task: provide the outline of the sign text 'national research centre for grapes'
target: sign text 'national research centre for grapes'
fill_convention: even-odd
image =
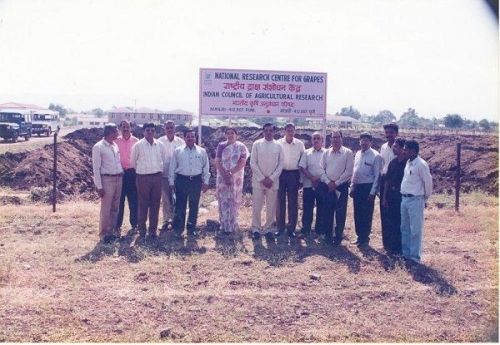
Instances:
[[[200,72],[200,114],[206,115],[235,116],[248,116],[253,117],[258,116],[281,117],[303,117],[324,118],[326,113],[326,95],[327,73],[241,70],[202,68]]]

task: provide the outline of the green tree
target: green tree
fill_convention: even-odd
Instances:
[[[360,112],[351,105],[349,107],[345,107],[341,108],[341,110],[339,114],[337,111],[336,115],[348,116],[355,119],[360,119],[361,117],[361,116]]]
[[[104,111],[100,108],[95,108],[91,110],[91,114],[93,114],[100,118],[104,115]]]
[[[450,128],[459,128],[463,127],[464,123],[464,121],[462,117],[458,114],[447,114],[444,119],[444,123],[445,127]]]
[[[58,111],[60,116],[61,117],[65,117],[68,111],[67,110],[64,106],[57,104],[50,103],[48,108],[50,109],[48,110]]]
[[[491,128],[490,122],[486,119],[481,119],[483,120],[480,120],[478,124],[479,124],[479,126],[486,130],[492,129]]]
[[[406,112],[402,114],[399,121],[398,122],[401,127],[406,128],[416,128],[421,127],[421,120],[414,108],[409,108]]]
[[[388,123],[395,122],[396,118],[392,112],[388,110],[381,110],[377,115],[369,117],[370,121],[372,121],[371,123],[383,125]]]

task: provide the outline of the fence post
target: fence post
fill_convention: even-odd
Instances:
[[[53,182],[52,201],[52,211],[56,213],[57,193],[57,139],[58,133],[60,128],[58,127],[56,131],[54,133],[54,146],[53,153],[54,151],[53,164]]]
[[[461,142],[457,143],[456,159],[457,165],[456,179],[455,194],[455,211],[459,212],[459,201],[460,195],[461,181],[460,177],[461,173]]]

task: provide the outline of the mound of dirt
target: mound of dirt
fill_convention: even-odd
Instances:
[[[498,194],[498,146],[497,137],[489,136],[411,135],[411,137],[419,141],[421,156],[428,161],[435,184],[435,192],[446,192],[450,193],[454,190],[456,170],[456,143],[462,142],[462,191],[479,190],[492,194]],[[92,176],[91,150],[93,145],[102,138],[103,130],[99,128],[77,130],[65,136],[63,142],[58,145],[58,189],[65,194],[83,194],[89,197],[95,197]],[[48,145],[33,151],[14,154],[8,153],[0,156],[0,184],[16,189],[28,190],[32,187],[47,187],[52,185],[53,145]],[[202,127],[202,141],[211,161],[211,177],[210,186],[214,188],[216,171],[213,161],[218,143],[224,139],[224,128]],[[250,152],[253,141],[262,137],[262,130],[253,128],[238,128],[238,139],[246,144]],[[359,150],[358,133],[345,133],[344,138],[344,145],[355,151]],[[310,139],[314,130],[297,130],[297,137],[305,142],[307,148],[311,146]],[[251,192],[251,171],[248,161],[245,170],[244,192]],[[373,147],[378,150],[384,141],[383,133],[376,133],[373,142]],[[134,135],[142,137],[141,129],[135,127]],[[280,130],[275,137],[283,136],[284,132]],[[162,129],[158,126],[157,133],[162,134]],[[330,141],[330,136],[326,136],[327,145]]]

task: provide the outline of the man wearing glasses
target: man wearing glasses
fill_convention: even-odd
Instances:
[[[175,125],[173,121],[169,120],[164,124],[165,135],[158,139],[165,147],[167,153],[163,171],[162,188],[162,202],[163,224],[161,230],[165,231],[172,225],[173,219],[173,194],[169,183],[168,183],[169,167],[173,154],[176,148],[185,145],[185,141],[181,138],[175,135]]]
[[[162,176],[167,154],[165,146],[155,138],[155,124],[146,122],[143,126],[144,134],[144,138],[138,141],[132,148],[131,161],[131,167],[135,168],[138,199],[138,226],[140,239],[144,239],[146,235],[146,218],[149,213],[149,224],[148,231],[149,239],[154,240],[157,236],[157,231],[162,185]]]

